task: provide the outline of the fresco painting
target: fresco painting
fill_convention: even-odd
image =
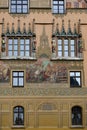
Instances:
[[[29,83],[41,83],[45,82],[52,83],[66,83],[68,79],[68,76],[67,67],[61,64],[62,65],[55,63],[53,63],[47,59],[43,58],[42,59],[38,59],[38,61],[36,63],[32,64],[31,63],[28,67],[27,65],[26,72],[26,81]]]
[[[3,63],[4,62],[0,62],[0,83],[6,83],[10,81],[10,69],[8,65]]]

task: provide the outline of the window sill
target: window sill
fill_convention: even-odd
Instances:
[[[84,128],[83,125],[73,125],[69,128]]]
[[[18,15],[24,14],[23,15],[29,14],[29,12],[24,13],[20,12],[22,13],[13,12],[15,13],[11,12],[9,14],[15,15],[19,14]]]
[[[7,61],[7,59],[20,60],[22,59],[23,61],[23,59],[28,60],[36,60],[36,57],[28,57],[22,56],[24,57],[19,56],[15,57],[15,56],[10,57],[8,56],[4,57],[1,57],[1,59],[6,59]]]
[[[18,125],[14,126],[13,124],[12,129],[20,129],[18,128],[24,129],[26,127],[23,125]]]
[[[82,56],[81,58],[79,57],[54,57],[56,58],[51,58],[51,60],[83,60]]]
[[[66,13],[67,12],[61,13],[56,13],[52,12],[53,15],[65,15]]]
[[[70,86],[70,88],[82,88],[82,86]]]

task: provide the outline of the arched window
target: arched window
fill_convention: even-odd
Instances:
[[[78,106],[74,106],[72,109],[72,125],[82,125],[82,108]]]
[[[24,108],[21,106],[16,106],[15,108],[14,106],[13,113],[14,115],[13,120],[13,124],[16,125],[24,125]]]

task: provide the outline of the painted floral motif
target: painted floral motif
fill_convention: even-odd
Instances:
[[[5,64],[2,62],[0,62],[0,83],[2,83],[9,82],[10,76],[10,71],[9,66]]]
[[[60,65],[53,63],[48,60],[44,58],[45,59],[41,58],[43,59],[39,59],[35,64],[31,64],[30,66],[27,66],[26,75],[26,81],[29,83],[36,83],[49,82],[56,83],[67,82],[67,69],[64,65]]]

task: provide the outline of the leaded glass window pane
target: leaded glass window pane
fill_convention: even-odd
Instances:
[[[24,72],[16,71],[18,72],[14,71],[12,74],[13,86],[14,87],[23,87],[24,85]]]
[[[10,8],[11,10],[10,9],[11,13],[28,13],[28,0],[11,0]]]
[[[8,49],[7,55],[10,57],[11,56],[15,56],[15,57],[19,56],[23,57],[21,56],[30,56],[30,50],[31,52],[30,45],[30,39],[16,39],[12,38],[14,39],[9,39],[8,42],[8,47],[7,45]]]
[[[59,13],[63,14],[64,12],[64,0],[53,0],[53,8],[52,6],[53,13]]]

